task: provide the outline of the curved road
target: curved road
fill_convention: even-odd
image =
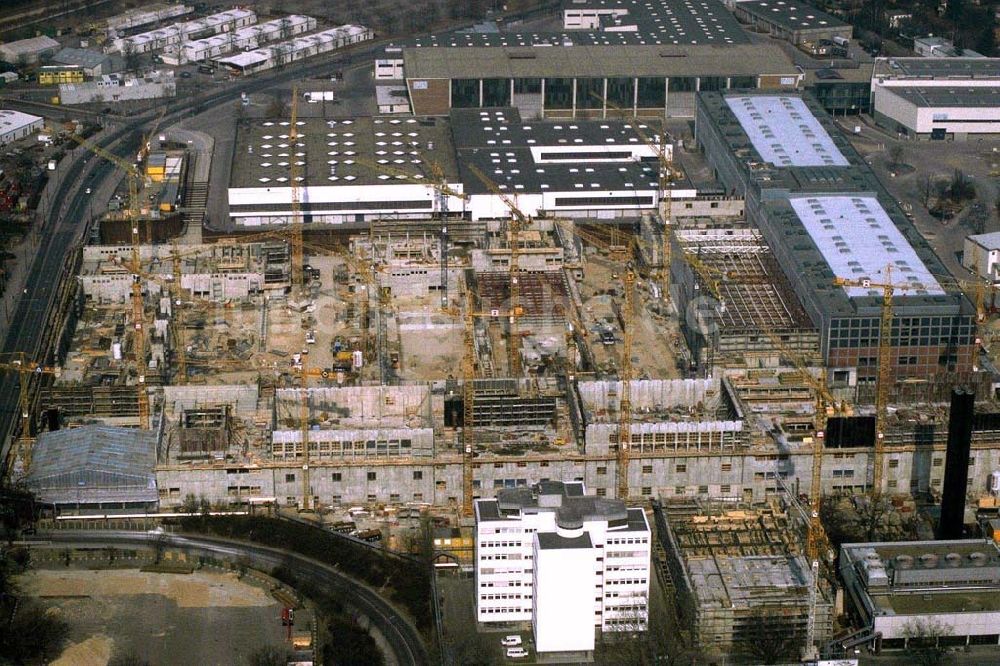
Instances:
[[[267,572],[280,564],[286,566],[312,585],[365,615],[382,634],[395,656],[397,664],[420,666],[430,663],[420,635],[414,626],[391,605],[369,588],[333,568],[301,555],[246,542],[198,536],[186,536],[167,533],[150,533],[122,531],[64,532],[46,532],[44,537],[61,548],[71,545],[90,547],[153,546],[160,542],[171,548],[214,555],[245,558],[256,568]]]

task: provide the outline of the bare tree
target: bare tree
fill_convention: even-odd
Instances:
[[[949,635],[949,628],[939,622],[932,620],[915,619],[907,623],[903,629],[903,636],[906,640],[906,655],[918,666],[939,666],[948,663],[948,652],[940,643],[940,639]]]
[[[284,118],[289,114],[288,105],[282,97],[278,94],[276,94],[266,109],[266,116],[269,118]]]
[[[931,176],[929,174],[925,174],[919,181],[918,186],[918,191],[922,205],[925,209],[929,208],[929,204],[933,191],[933,184]],[[1000,214],[1000,199],[998,199],[998,214]]]
[[[754,610],[748,620],[748,626],[754,627],[753,638],[742,643],[741,652],[754,664],[779,664],[794,660],[798,657],[804,640],[795,629],[795,625],[778,615],[774,608],[762,607]]]
[[[903,145],[897,143],[890,146],[887,151],[888,163],[891,169],[895,169],[900,166],[904,151]]]
[[[976,198],[976,189],[974,184],[970,178],[960,169],[955,169],[948,185],[948,193],[953,202],[959,202]]]
[[[134,42],[130,39],[126,39],[122,45],[122,54],[124,61],[125,71],[134,73],[139,68],[140,56]]]

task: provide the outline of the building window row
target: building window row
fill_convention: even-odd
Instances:
[[[607,545],[642,544],[648,543],[648,537],[624,537],[622,538],[609,538],[605,541]]]
[[[606,580],[605,585],[644,585],[648,582],[646,578],[637,579],[616,579]]]

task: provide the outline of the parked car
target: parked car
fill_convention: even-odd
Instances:
[[[501,645],[505,647],[514,647],[522,645],[522,638],[518,635],[509,635],[504,637],[501,641]]]
[[[528,656],[528,653],[526,649],[522,647],[514,647],[506,649],[506,658],[522,658]]]

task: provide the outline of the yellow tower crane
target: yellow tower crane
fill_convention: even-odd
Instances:
[[[436,196],[436,213],[441,217],[440,252],[441,310],[449,310],[448,283],[448,269],[449,237],[448,233],[449,199],[454,198],[467,202],[471,196],[462,191],[451,187],[442,167],[436,162],[425,155],[421,155],[420,159],[425,166],[427,174],[419,173],[411,173],[367,159],[357,158],[357,162],[383,174],[415,184],[424,185],[432,188]]]
[[[522,315],[519,287],[520,271],[519,267],[520,233],[521,229],[531,225],[531,219],[523,213],[513,199],[506,193],[475,165],[470,164],[469,169],[493,194],[499,197],[512,213],[508,226],[508,240],[510,253],[509,270],[510,289],[508,319],[508,368],[510,376],[516,378],[521,376],[520,344],[518,326],[518,318]]]
[[[29,470],[34,440],[31,430],[30,384],[33,377],[44,374],[58,376],[60,372],[59,368],[43,366],[34,362],[29,362],[23,352],[18,352],[11,360],[0,363],[0,371],[15,372],[19,374],[19,405],[21,424],[17,445],[10,448],[10,461],[15,461],[19,455],[23,461],[25,473]]]
[[[889,396],[893,380],[892,338],[893,316],[893,298],[896,291],[914,290],[915,284],[906,282],[892,283],[892,264],[883,268],[882,279],[878,280],[834,277],[834,285],[844,287],[858,287],[881,291],[882,295],[877,360],[875,401],[876,431],[874,447],[871,493],[878,494],[882,492],[882,483],[884,475],[884,444]],[[984,299],[988,286],[984,281],[959,280],[949,277],[933,276],[939,286],[954,291],[973,290],[976,310],[977,323],[983,323],[986,318]]]
[[[475,319],[480,318],[498,318],[503,315],[499,309],[488,312],[478,312],[474,310],[472,292],[467,288],[466,292],[463,334],[462,384],[463,410],[462,433],[463,491],[462,514],[467,517],[473,515],[473,455],[476,438],[474,416],[475,392],[475,382],[477,375],[477,360],[475,346]]]
[[[619,257],[626,263],[621,276],[623,288],[623,304],[621,309],[623,342],[619,372],[621,385],[617,434],[618,444],[616,466],[616,489],[618,499],[626,500],[629,496],[629,480],[628,476],[631,457],[631,427],[632,423],[631,382],[633,374],[632,361],[632,353],[634,325],[634,302],[636,275],[632,261],[637,249],[636,241],[632,236],[623,244],[608,241],[597,234],[580,229],[578,225],[563,225],[567,230],[583,242],[587,242],[606,251],[610,258]]]
[[[134,165],[102,148],[75,135],[71,135],[74,140],[97,155],[116,165],[125,172],[129,187],[129,204],[126,212],[131,228],[131,270],[133,277],[131,291],[133,342],[137,380],[139,423],[140,429],[150,429],[150,411],[148,391],[145,381],[146,363],[146,342],[143,294],[141,276],[140,246],[142,241],[139,228],[141,213],[139,195],[139,187],[142,177]]]
[[[660,199],[659,211],[663,226],[661,254],[662,268],[661,280],[662,298],[668,302],[670,298],[670,269],[672,258],[672,242],[673,238],[672,221],[672,184],[680,175],[674,167],[672,149],[667,140],[667,133],[661,124],[661,136],[659,141],[653,139],[643,128],[642,120],[637,116],[598,96],[604,103],[623,118],[631,117],[632,128],[643,142],[655,153],[658,165],[658,187]]]
[[[291,114],[289,132],[290,157],[289,162],[289,180],[291,188],[291,201],[292,211],[290,243],[292,250],[291,272],[292,293],[295,298],[303,298],[303,289],[304,251],[303,246],[304,224],[301,207],[301,197],[302,193],[300,183],[302,177],[299,172],[300,160],[296,155],[298,147],[298,141],[300,137],[298,129],[298,86],[293,86],[290,108]]]
[[[787,347],[777,333],[761,321],[759,328],[793,365],[806,383],[812,388],[815,398],[815,434],[813,439],[809,507],[806,537],[806,553],[811,565],[813,583],[810,587],[806,637],[806,648],[814,648],[816,609],[819,590],[819,568],[821,556],[828,548],[828,538],[820,518],[822,502],[822,467],[828,414],[836,408],[837,402],[828,389],[826,367],[821,367],[820,376],[816,377],[798,354]],[[684,259],[706,285],[713,297],[721,303],[723,299],[720,287],[720,277],[726,277],[716,273],[696,256],[685,253]]]

